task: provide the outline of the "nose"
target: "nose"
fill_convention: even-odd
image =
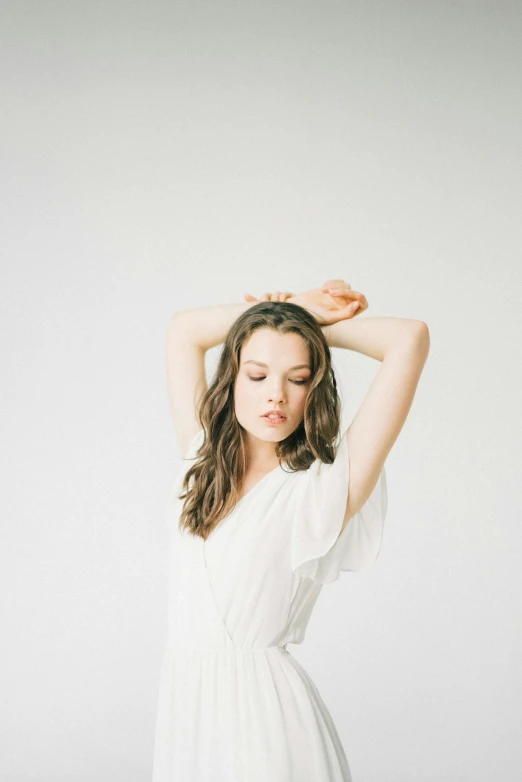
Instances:
[[[281,389],[274,389],[274,390],[271,395],[270,397],[269,395],[268,401],[276,404],[280,404],[284,402],[284,395]]]

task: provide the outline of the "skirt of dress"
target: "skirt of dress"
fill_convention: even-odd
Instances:
[[[161,670],[154,753],[153,782],[351,782],[351,775],[345,752],[332,719],[313,681],[296,659],[282,646],[223,649],[197,649],[167,644]]]

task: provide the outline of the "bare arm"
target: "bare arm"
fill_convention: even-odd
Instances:
[[[374,317],[334,324],[336,328],[335,346],[351,348],[383,361],[360,407],[347,430],[347,439],[349,455],[349,487],[347,505],[342,529],[362,507],[374,489],[387,457],[407,418],[430,348],[429,328],[421,321]]]
[[[253,301],[208,306],[177,311],[171,317],[169,326],[173,326],[186,342],[198,347],[205,351],[224,343],[227,334],[235,320],[244,312],[258,302]]]
[[[249,302],[210,306],[177,311],[171,317],[166,328],[166,374],[168,401],[182,458],[186,455],[190,442],[200,429],[197,411],[201,399],[207,389],[205,366],[205,355],[207,350],[224,342],[228,331],[237,317],[254,304]]]
[[[396,383],[403,392],[402,408],[383,410],[393,421],[391,428],[381,427],[378,454],[374,443],[372,465],[366,467],[367,476],[370,472],[377,478],[379,469],[398,434],[409,409],[427,352],[429,341],[427,326],[421,321],[389,317],[352,318],[321,326],[329,346],[354,350],[381,361],[388,357],[351,426],[349,435],[353,460],[364,465],[365,457],[357,458],[358,442],[370,434],[374,405],[386,405],[386,400],[372,401],[383,395],[391,402],[393,394],[388,393]],[[182,455],[199,427],[195,411],[198,402],[207,387],[204,360],[206,351],[224,342],[231,325],[245,311],[255,305],[255,301],[202,307],[178,311],[172,315],[167,328],[167,377],[169,400]],[[352,469],[350,501],[361,504],[371,478],[367,479],[364,486],[357,491],[356,469]],[[405,383],[404,372],[410,376],[409,382]],[[387,393],[382,391],[390,384]],[[357,438],[358,429],[363,433]]]
[[[419,321],[393,317],[357,317],[321,327],[330,346],[353,350],[382,361],[387,350],[400,342],[418,328]],[[234,321],[244,312],[258,302],[253,301],[201,307],[177,311],[172,316],[169,323],[170,330],[176,331],[183,340],[206,351],[224,342],[227,334]],[[286,300],[292,302],[293,296]]]
[[[376,359],[382,361],[390,351],[401,345],[411,342],[412,338],[421,338],[429,343],[428,328],[423,321],[394,317],[375,316],[371,317],[357,317],[321,327],[330,347],[334,347],[352,350]]]

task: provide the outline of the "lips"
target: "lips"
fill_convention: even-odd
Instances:
[[[273,413],[275,414],[265,414],[261,417],[264,417],[270,420],[286,420],[286,416],[283,414],[277,413]]]

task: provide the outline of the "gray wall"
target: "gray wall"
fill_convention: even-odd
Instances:
[[[408,420],[388,459],[389,512],[381,557],[368,572],[344,575],[323,590],[302,648],[290,647],[315,681],[337,724],[356,782],[517,782],[520,771],[520,563],[521,559],[520,266],[522,7],[516,2],[218,2],[150,3],[85,1],[0,3],[2,220],[1,397],[2,506],[0,559],[2,611],[0,726],[2,782],[143,782],[150,781],[157,688],[166,627],[167,577],[165,507],[179,458],[165,390],[164,343],[166,321],[175,309],[243,300],[244,292],[301,291],[338,276],[366,294],[370,305],[366,314],[422,318],[431,328],[431,352]],[[370,358],[335,350],[347,418],[355,413],[379,365]],[[217,358],[217,348],[208,355],[210,374]]]

